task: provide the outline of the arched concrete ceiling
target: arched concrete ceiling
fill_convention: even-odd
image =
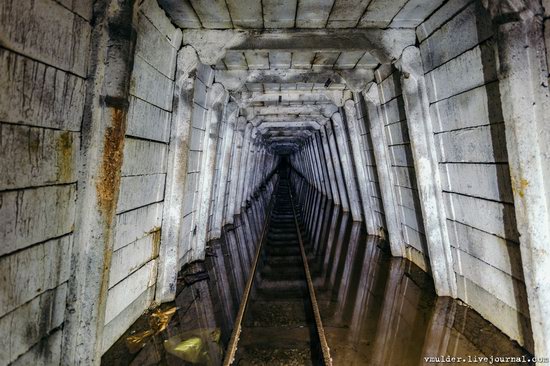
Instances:
[[[334,114],[354,92],[363,91],[374,78],[373,71],[378,65],[392,62],[399,58],[404,48],[415,43],[415,27],[442,4],[442,0],[227,0],[158,0],[161,6],[176,25],[182,28],[184,45],[192,46],[200,61],[213,67],[215,81],[223,85],[240,107],[240,114],[255,126],[257,142],[266,144],[278,153],[288,153],[296,150]]]

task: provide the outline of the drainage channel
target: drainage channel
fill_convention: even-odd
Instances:
[[[308,263],[308,250],[312,247],[301,223],[301,207],[295,205],[288,179],[281,178],[274,194],[274,198],[270,206],[270,214],[263,231],[261,245],[258,246],[253,265],[242,299],[224,361],[224,365],[259,365],[263,364],[276,365],[332,365],[329,348],[326,339]]]

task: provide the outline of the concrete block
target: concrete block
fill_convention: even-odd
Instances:
[[[128,114],[128,122],[126,131],[126,135],[129,136],[138,137],[167,143],[169,142],[171,121],[172,116],[171,113],[157,107],[140,99],[130,96],[130,104]]]
[[[430,272],[430,265],[428,257],[422,252],[411,246],[407,246],[406,249],[406,258],[408,259],[420,268],[425,272]]]
[[[515,222],[515,217],[514,208],[512,205],[451,193],[443,192],[447,214],[447,218],[464,224],[511,241],[518,242],[518,235]],[[478,214],[483,211],[483,215]]]
[[[389,149],[391,158],[391,162],[392,166],[405,167],[414,167],[414,163],[411,150],[409,144],[399,145],[389,146]]]
[[[72,0],[72,10],[77,14],[89,21],[91,20],[93,11],[93,0]]]
[[[369,5],[359,24],[359,27],[376,28],[386,28],[408,0],[373,0]]]
[[[175,49],[179,49],[181,42],[181,38],[177,36],[178,30],[174,26],[170,20],[166,15],[163,9],[160,8],[156,0],[144,0],[140,5],[139,10],[154,26],[160,33],[168,39],[171,44]]]
[[[370,149],[366,149],[365,151],[364,149],[365,161],[366,165],[368,166],[375,167],[376,165],[376,160],[374,154],[374,150]]]
[[[187,165],[188,172],[200,172],[200,164],[202,153],[201,151],[191,150],[190,150],[188,154],[188,167]]]
[[[407,207],[400,205],[398,205],[401,210],[402,216],[402,224],[406,225],[415,230],[423,234],[424,234],[424,230],[422,218],[422,214],[419,207],[417,210]]]
[[[318,52],[315,57],[312,64],[312,70],[317,71],[321,71],[324,69],[329,69],[333,68],[339,57],[340,52]],[[333,84],[328,87],[328,89],[341,88],[343,89],[345,86],[343,85],[341,86]],[[290,62],[288,65],[290,66]]]
[[[145,311],[151,304],[154,299],[155,289],[154,287],[149,287],[144,291],[128,306],[104,327],[103,332],[102,350],[104,354],[126,331]]]
[[[439,162],[497,163],[506,163],[508,160],[507,156],[506,141],[503,123],[487,126],[483,126],[441,133],[435,135],[435,140],[437,148]]]
[[[195,81],[194,85],[193,94],[193,99],[194,105],[198,105],[198,106],[202,107],[203,111],[207,109],[206,103],[207,93],[208,88],[207,87],[201,80],[197,78]],[[193,113],[194,115],[195,106],[193,109]]]
[[[501,301],[481,287],[463,276],[457,274],[457,287],[458,297],[471,306],[485,318],[510,337],[523,345],[523,336],[525,329],[528,329],[529,319],[519,313],[511,307]]]
[[[359,51],[343,51],[337,59],[334,65],[336,69],[354,69],[359,61],[365,53],[365,52],[361,50]]]
[[[334,2],[327,25],[328,28],[346,28],[355,27],[360,19],[361,16],[364,12],[368,5],[370,1],[358,0],[347,0],[349,1]]]
[[[189,149],[193,151],[202,152],[203,148],[204,137],[205,131],[194,127],[192,127],[191,130],[190,138],[189,143]]]
[[[385,216],[383,212],[375,211],[374,210],[373,217],[374,215],[375,224],[377,227],[381,227],[385,229],[387,228]]]
[[[546,51],[547,67],[550,67],[550,19],[545,19],[544,22],[544,37],[545,39]],[[550,3],[549,3],[545,5],[545,10],[547,13],[550,12]]]
[[[498,82],[492,82],[435,103],[430,106],[430,114],[433,122],[434,132],[441,132],[498,123],[503,121]]]
[[[50,332],[62,324],[64,317],[67,289],[67,285],[63,284],[55,289],[47,291],[13,311],[9,313],[0,319],[0,330],[1,334],[9,334],[9,337],[4,337],[0,338],[0,365],[5,366],[9,364],[25,353]]]
[[[177,50],[172,45],[167,37],[159,32],[146,16],[142,14],[138,14],[137,23],[137,29],[136,54],[138,54],[153,67],[167,77],[173,80],[175,75],[176,57]]]
[[[120,191],[117,204],[117,214],[163,200],[164,194],[165,182],[166,174],[154,174],[156,175],[134,176],[122,177],[121,182]]]
[[[372,182],[378,182],[378,177],[376,169],[376,167],[371,166],[367,165],[365,169],[366,169],[367,174],[367,178]]]
[[[113,287],[109,289],[107,299],[105,314],[105,324],[109,323],[116,317],[145,291],[148,287],[153,287],[156,281],[157,264],[157,260],[152,260]]]
[[[292,68],[299,69],[310,69],[316,53],[314,52],[301,51],[297,51],[292,53]],[[297,85],[298,90],[302,90],[311,91],[314,85],[310,83],[303,83]]]
[[[280,69],[288,69],[291,67],[292,57],[292,52],[274,51],[269,51],[269,62],[272,67]],[[269,83],[264,85],[265,90],[280,91],[280,84],[276,83]],[[315,60],[315,57],[312,61],[312,64]]]
[[[205,131],[206,127],[206,122],[207,110],[197,104],[193,104],[193,110],[191,118],[191,123],[193,127],[194,128]]]
[[[93,3],[93,0],[55,0],[59,3],[76,14],[77,14],[89,21],[91,20]]]
[[[200,63],[197,66],[197,79],[202,82],[202,83],[208,87],[210,87],[213,83],[214,76],[214,72],[211,66]]]
[[[191,5],[201,20],[203,27],[210,29],[224,29],[232,27],[231,17],[230,16],[225,1],[220,1],[210,0],[204,1],[190,0]]]
[[[75,212],[76,184],[52,186],[14,191],[0,192],[0,229],[0,243],[0,255],[4,255],[14,251],[22,249],[30,245],[67,234],[73,230]]]
[[[445,1],[443,0],[409,0],[401,9],[397,15],[393,19],[389,27],[402,28],[413,28],[417,26],[421,23]]]
[[[187,235],[192,231],[193,227],[193,213],[188,213],[182,220],[181,226],[182,230],[182,233],[187,233]]]
[[[261,1],[260,3],[254,0],[228,0],[227,3],[228,8],[231,15],[231,20],[235,27],[240,28],[263,28],[263,18]]]
[[[243,52],[241,51],[228,51],[225,56],[223,60],[228,69],[233,70],[247,70],[248,68],[247,61]]]
[[[163,143],[131,138],[126,138],[124,145],[124,158],[122,166],[122,176],[141,175],[146,175],[162,173],[166,173],[167,165],[168,145]]]
[[[380,190],[380,185],[377,183],[379,182],[370,182],[370,192],[371,192],[373,197],[376,197],[382,199],[382,194]]]
[[[394,70],[391,75],[390,75],[379,84],[380,91],[380,95],[381,103],[385,104],[396,97],[401,95],[401,86],[399,72]]]
[[[431,34],[464,8],[475,0],[450,0],[433,13],[432,15],[416,28],[417,37],[421,43],[422,42],[431,35]]]
[[[6,0],[7,2],[0,9],[0,43],[3,47],[65,71],[69,71],[82,77],[86,77],[91,28],[88,22],[54,1],[50,0]]]
[[[382,197],[380,187],[378,183],[374,182],[370,182],[370,191],[372,192],[373,196],[381,199]]]
[[[421,253],[426,257],[430,257],[429,256],[426,250],[427,244],[425,235],[407,225],[402,225],[402,229],[405,243],[412,247]]]
[[[389,140],[389,144],[391,145],[406,144],[410,144],[407,124],[407,120],[400,122],[395,123],[385,126],[386,130],[386,134]]]
[[[80,134],[72,132],[38,128],[0,123],[0,171],[0,190],[23,188],[60,183],[75,183],[78,169],[78,162],[80,147]]]
[[[400,205],[410,208],[412,210],[418,210],[420,213],[420,202],[418,190],[409,188],[403,187],[396,188],[396,193],[399,198]]]
[[[201,28],[202,26],[200,21],[196,14],[191,5],[188,1],[168,0],[159,0],[158,2],[167,13],[168,11],[171,15],[171,19],[174,24],[181,28]],[[149,3],[153,3],[156,5],[157,1],[153,0],[149,0],[143,4]]]
[[[64,282],[68,280],[72,243],[72,235],[68,235],[58,239],[54,239],[13,254],[0,258],[0,270],[2,281],[0,285],[0,291],[2,295],[0,299],[0,317],[29,301],[45,291],[54,289]]]
[[[480,2],[476,1],[468,6],[436,31],[420,45],[420,49],[423,63],[424,71],[428,72],[491,37],[493,34],[491,17],[487,13]]]
[[[252,51],[245,51],[244,53],[248,67],[251,69],[269,69],[269,65],[268,52],[266,51],[256,51],[250,50]],[[262,84],[255,84],[258,85]]]
[[[529,315],[527,300],[527,296],[524,283],[495,268],[463,251],[452,247],[454,267],[457,274],[465,277],[489,293],[494,297],[525,316]]]
[[[375,197],[371,197],[371,202],[372,208],[374,211],[383,213],[383,204],[381,198]]]
[[[404,102],[402,97],[398,97],[393,99],[387,103],[383,105],[382,109],[385,116],[384,124],[387,125],[401,121],[406,121],[406,116],[404,106]]]
[[[132,74],[130,86],[130,94],[131,94],[152,104],[167,111],[171,111],[173,95],[173,81],[165,76],[150,65],[140,56],[136,54],[134,61],[134,68]]]
[[[404,187],[412,188],[416,188],[416,178],[414,168],[408,167],[392,167],[391,169],[394,175],[394,184]]]
[[[523,282],[523,273],[521,257],[519,245],[515,243],[466,225],[451,220],[447,220],[447,225],[450,241],[452,246],[478,259],[485,264],[493,267]]]
[[[510,179],[509,166],[506,164],[450,164],[440,164],[440,173],[443,190],[502,202],[513,203],[513,197]]]
[[[276,0],[267,0],[262,2],[263,8],[264,28],[290,28],[294,27],[297,4],[297,0],[290,0],[283,2]]]
[[[480,45],[466,52],[435,69],[426,74],[426,80],[428,96],[431,103],[450,97],[491,82],[497,80],[496,65],[496,56],[493,44],[489,42],[485,42]]]
[[[109,278],[109,288],[111,288],[130,275],[146,263],[158,256],[160,241],[160,227],[157,230],[144,237],[137,240],[113,252]]]
[[[0,121],[5,122],[47,127],[64,130],[79,131],[85,100],[85,81],[79,77],[64,72],[0,48],[0,67],[3,71],[0,75]]]
[[[395,70],[393,64],[382,64],[380,65],[379,65],[375,72],[375,76],[377,84],[379,84],[384,80],[391,75],[394,70]]]
[[[113,252],[147,235],[151,232],[158,230],[161,226],[162,221],[163,203],[161,202],[141,207],[137,209],[125,212],[116,216],[115,239],[113,250]]]
[[[200,176],[199,177],[200,172],[195,172],[197,173],[189,173],[186,182],[186,188],[185,192],[197,192],[198,190],[198,183]]]
[[[14,366],[43,365],[61,365],[62,339],[62,330],[59,329],[42,339],[24,354],[9,365]]]

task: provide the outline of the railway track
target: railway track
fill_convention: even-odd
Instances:
[[[252,270],[248,279],[224,360],[224,365],[332,365],[329,348],[325,336],[308,262],[309,240],[302,228],[301,208],[296,205],[287,179],[281,178],[279,182],[269,209],[270,213],[263,229],[261,244],[257,248]]]

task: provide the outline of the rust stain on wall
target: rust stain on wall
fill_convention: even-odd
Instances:
[[[105,221],[104,222],[104,261],[101,277],[101,286],[99,302],[104,304],[108,291],[108,282],[112,258],[112,251],[108,241],[111,236],[111,232],[113,228],[113,220],[116,208],[121,177],[121,169],[123,161],[123,152],[125,139],[126,123],[126,117],[127,111],[118,107],[111,107],[111,115],[112,121],[111,126],[106,129],[103,151],[102,160],[99,171],[99,176],[96,185],[96,192],[98,200],[99,209]]]
[[[101,212],[109,223],[111,221],[116,207],[116,203],[118,196],[118,188],[120,184],[121,176],[121,169],[123,161],[123,152],[126,126],[126,111],[116,107],[112,107],[112,126],[107,128],[104,144],[102,162],[97,183],[97,192],[99,204]]]
[[[512,187],[514,192],[518,194],[522,199],[525,195],[525,191],[529,184],[529,181],[523,178],[520,179],[519,182],[512,178]]]
[[[160,249],[161,237],[161,228],[159,227],[154,227],[150,232],[149,230],[149,234],[152,235],[152,241],[153,247],[152,258],[154,258],[158,257]]]
[[[57,179],[60,181],[67,181],[71,179],[73,171],[73,141],[71,133],[65,130],[60,136],[58,140],[56,145],[57,151],[59,155],[59,164],[57,174]]]

